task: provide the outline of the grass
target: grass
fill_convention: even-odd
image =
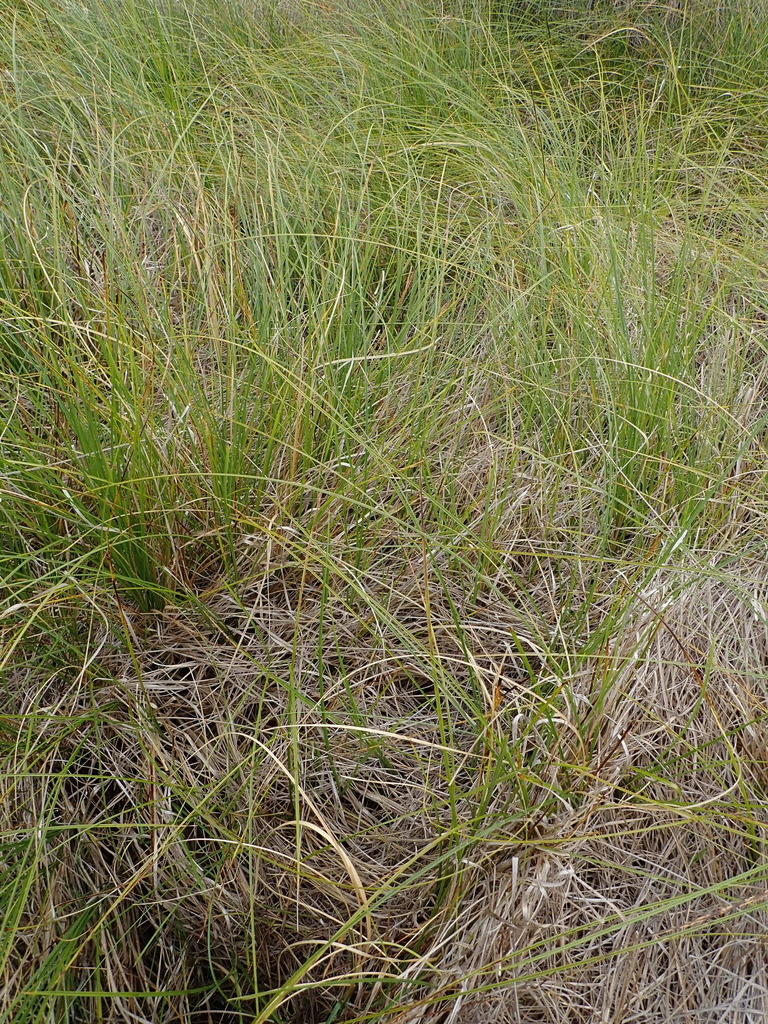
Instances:
[[[88,1021],[421,1024],[759,1021],[768,1011],[764,942],[768,913],[768,610],[766,445],[768,369],[768,21],[760,4],[565,6],[366,0],[366,4],[19,0],[0,12],[0,742],[0,1020],[21,1024]]]

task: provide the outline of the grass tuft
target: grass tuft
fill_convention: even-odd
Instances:
[[[768,1013],[764,939],[768,916],[768,728],[767,264],[768,26],[760,3],[506,4],[380,0],[359,3],[20,0],[0,11],[0,796],[0,1021],[460,1024],[759,1020]]]

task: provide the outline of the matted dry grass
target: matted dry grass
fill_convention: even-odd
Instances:
[[[313,566],[304,546],[249,536],[240,556],[244,585],[202,593],[196,612],[171,607],[153,615],[122,609],[134,645],[129,658],[111,636],[94,636],[115,679],[28,694],[24,669],[14,673],[15,700],[36,705],[38,774],[5,795],[18,830],[43,819],[60,836],[40,865],[17,935],[31,944],[14,962],[33,966],[56,918],[93,903],[102,918],[100,961],[111,990],[128,992],[188,986],[201,962],[225,977],[254,970],[261,990],[285,987],[291,998],[275,1020],[325,1021],[342,998],[342,1019],[415,1022],[757,1021],[767,1012],[765,849],[766,832],[766,572],[762,561],[737,561],[727,569],[661,570],[626,600],[596,652],[582,656],[589,634],[602,629],[597,601],[577,636],[555,621],[559,587],[569,587],[571,612],[578,611],[572,585],[548,577],[553,565],[542,559],[523,603],[491,586],[472,601],[431,572],[419,574],[419,547],[403,540],[366,575],[368,610],[342,599],[320,601]],[[234,992],[205,1009],[186,996],[185,1020],[236,1020]],[[76,975],[92,970],[94,953],[86,942],[73,965]],[[108,1019],[137,1019],[117,999]],[[155,1020],[152,998],[143,999],[140,1019]],[[46,749],[45,734],[54,729],[59,738]],[[55,795],[40,779],[55,779]]]

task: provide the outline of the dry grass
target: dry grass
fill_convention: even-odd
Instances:
[[[136,644],[129,658],[114,632],[92,637],[112,677],[29,693],[30,670],[18,670],[12,683],[19,709],[34,708],[34,725],[23,732],[23,749],[37,752],[4,802],[18,835],[36,826],[41,845],[18,930],[9,991],[35,988],[31,973],[65,922],[92,908],[82,935],[67,945],[74,987],[81,987],[98,962],[102,986],[111,993],[193,988],[209,971],[226,979],[252,973],[260,991],[277,991],[281,1020],[327,1020],[342,999],[345,1019],[366,1019],[369,1009],[391,1021],[757,1020],[766,1009],[765,746],[766,582],[763,563],[738,563],[728,573],[660,571],[616,613],[596,603],[581,636],[560,633],[551,610],[559,597],[544,571],[528,593],[528,615],[490,586],[487,598],[468,602],[434,576],[401,573],[401,560],[390,556],[391,579],[370,573],[369,622],[346,601],[318,600],[304,552],[304,585],[287,546],[268,555],[254,543],[243,549],[241,590],[206,593],[195,613],[171,607],[147,617],[124,611]],[[188,995],[175,1012],[190,1020],[237,1019],[232,990],[197,1005]],[[599,651],[580,657],[590,633],[602,635]],[[150,995],[137,1002],[142,1019],[156,1019]],[[123,1019],[128,1009],[115,994],[109,1019]],[[244,1020],[256,1017],[245,994]]]

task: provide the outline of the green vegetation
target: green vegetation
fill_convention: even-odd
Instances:
[[[0,15],[0,1020],[21,1024],[88,1021],[430,1024],[756,1021],[768,1012],[768,560],[768,21],[760,3],[569,5],[378,0],[260,3],[254,0],[10,0]]]

